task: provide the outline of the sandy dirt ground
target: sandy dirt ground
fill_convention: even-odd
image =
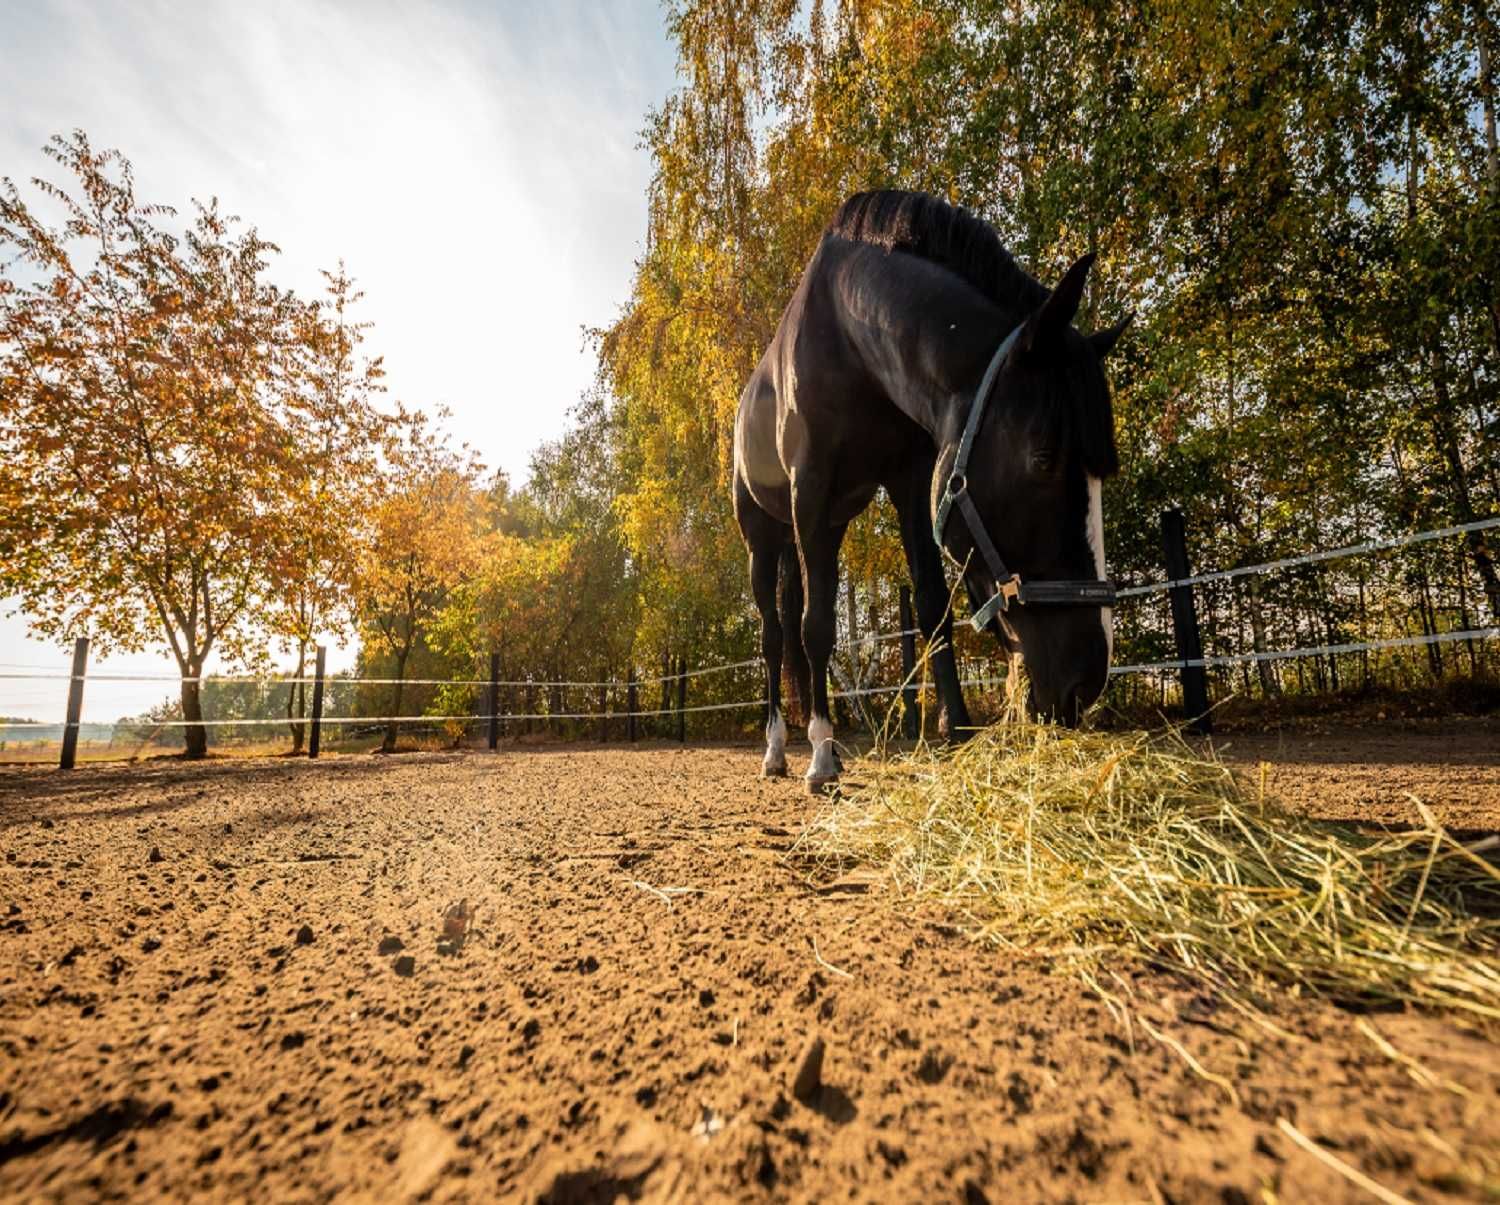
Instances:
[[[1413,1201],[1481,1199],[1500,1182],[1500,1045],[1465,1022],[1404,1012],[1359,1016],[1319,1001],[1285,999],[1270,1032],[1170,977],[1140,971],[1131,982],[1145,1026],[1123,1027],[1087,988],[1040,963],[972,944],[946,917],[905,905],[868,874],[814,886],[792,845],[814,806],[795,781],[759,782],[757,749],[618,747],[104,767],[0,770],[0,1199],[164,1198],[621,1200],[1322,1202],[1371,1199],[1277,1126],[1284,1118],[1321,1150]],[[1500,828],[1500,728],[1475,721],[1425,729],[1234,738],[1227,753],[1301,808],[1326,816],[1412,820],[1411,791],[1457,828]],[[826,1044],[820,1087],[794,1091],[804,1049],[817,1036]],[[444,941],[444,908],[464,898],[474,913],[464,941]]]

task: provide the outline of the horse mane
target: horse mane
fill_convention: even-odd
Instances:
[[[825,233],[887,250],[904,252],[947,268],[998,305],[1024,313],[1038,307],[1050,292],[1016,262],[991,225],[962,208],[926,193],[901,190],[878,190],[854,194],[839,207]]]
[[[839,207],[824,233],[891,251],[907,253],[947,268],[994,303],[1022,317],[1042,305],[1050,291],[1017,263],[990,224],[930,194],[900,190],[880,190],[854,194]],[[1066,368],[1067,388],[1019,401],[1030,413],[1022,417],[1041,424],[1049,437],[1078,448],[1088,472],[1102,478],[1118,472],[1110,394],[1103,376],[1096,367],[1071,362]]]

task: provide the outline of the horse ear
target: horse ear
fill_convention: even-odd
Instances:
[[[1097,356],[1102,360],[1112,349],[1115,344],[1133,320],[1136,315],[1132,311],[1117,323],[1110,327],[1092,334],[1087,337]]]
[[[1089,271],[1096,257],[1091,253],[1083,256],[1072,265],[1029,321],[1023,339],[1025,349],[1029,350],[1059,341],[1076,315]]]

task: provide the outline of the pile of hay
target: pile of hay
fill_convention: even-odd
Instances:
[[[959,749],[867,759],[858,770],[864,782],[831,801],[802,840],[820,855],[888,865],[898,886],[957,909],[983,938],[1062,959],[1091,977],[1124,952],[1188,974],[1225,993],[1249,999],[1276,985],[1369,1004],[1400,1000],[1500,1018],[1500,869],[1485,857],[1500,840],[1465,846],[1442,829],[1418,800],[1412,803],[1426,828],[1384,834],[1312,821],[1283,810],[1173,732],[1119,734],[1010,723],[984,730]]]

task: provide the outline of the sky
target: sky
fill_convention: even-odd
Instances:
[[[138,196],[189,211],[191,198],[216,197],[281,247],[272,277],[310,296],[320,288],[318,270],[342,259],[367,293],[362,315],[374,324],[368,348],[384,356],[390,396],[426,409],[449,408],[449,431],[518,483],[525,479],[531,449],[566,429],[568,411],[591,382],[594,366],[581,331],[609,323],[624,301],[643,241],[651,160],[638,145],[646,114],[675,87],[674,58],[658,0],[575,0],[403,3],[363,0],[0,0],[0,173],[19,182],[57,174],[40,149],[51,135],[82,127],[96,147],[118,147],[133,162]],[[67,652],[27,638],[24,617],[0,613],[0,673],[26,666],[67,667]],[[0,680],[0,714],[60,719],[66,683]],[[160,700],[171,686],[95,684],[85,694],[85,719],[109,720]],[[174,666],[162,649],[91,665],[98,671],[170,674]]]

